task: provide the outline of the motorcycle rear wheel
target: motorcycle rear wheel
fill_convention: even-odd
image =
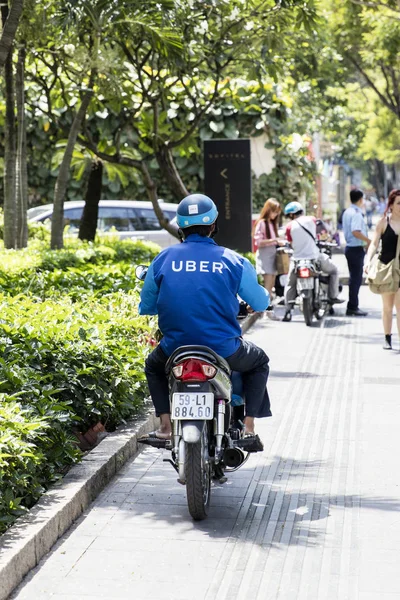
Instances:
[[[189,512],[194,520],[202,520],[207,517],[210,503],[211,471],[207,445],[207,429],[205,426],[201,438],[197,443],[191,444],[185,443],[185,470],[186,482],[187,500]]]
[[[303,313],[305,322],[307,326],[311,326],[313,317],[313,299],[310,297],[303,297]]]

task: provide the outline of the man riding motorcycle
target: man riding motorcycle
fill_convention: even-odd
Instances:
[[[165,368],[168,358],[178,347],[186,345],[202,345],[207,346],[226,359],[232,370],[242,373],[244,393],[246,401],[245,436],[253,436],[261,451],[263,447],[254,430],[254,419],[272,416],[266,387],[269,371],[269,359],[263,350],[241,337],[241,330],[237,320],[239,304],[237,294],[256,311],[263,311],[269,306],[269,294],[257,281],[256,271],[248,260],[235,252],[216,244],[212,237],[216,232],[217,208],[210,198],[202,194],[191,194],[181,201],[177,209],[177,221],[183,241],[165,249],[155,258],[149,267],[141,294],[139,315],[158,315],[158,321],[163,337],[159,345],[147,358],[145,372],[156,413],[160,418],[159,430],[150,433],[148,438],[169,439],[171,435],[171,427],[168,382]]]
[[[339,290],[339,274],[336,266],[331,259],[318,248],[317,243],[316,219],[311,216],[305,216],[303,207],[299,202],[293,201],[286,205],[283,213],[291,219],[286,229],[286,237],[293,249],[293,254],[290,265],[287,283],[285,287],[285,303],[286,311],[282,321],[291,321],[291,314],[297,295],[295,261],[301,259],[315,260],[319,262],[322,272],[329,276],[329,302],[331,305],[344,302],[344,300],[338,298]]]

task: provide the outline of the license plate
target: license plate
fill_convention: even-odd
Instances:
[[[299,278],[298,277],[297,282],[298,289],[302,290],[303,289],[313,289],[314,285],[314,283],[313,278]]]
[[[214,400],[214,393],[186,393],[174,393],[172,399],[172,407],[171,418],[174,420],[209,420],[213,418]]]

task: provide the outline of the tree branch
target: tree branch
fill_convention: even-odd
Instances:
[[[8,14],[4,23],[4,12],[2,10],[3,22],[3,26],[0,41],[0,69],[4,66],[8,55],[15,37],[20,18],[23,10],[24,0],[13,0],[10,9],[6,6]]]
[[[115,154],[111,155],[106,153],[99,150],[96,144],[92,141],[87,140],[79,135],[77,141],[86,148],[91,151],[102,160],[109,163],[122,165],[134,168],[141,170],[141,161],[133,159],[128,157]]]
[[[392,112],[398,117],[400,117],[399,112],[398,114],[397,106],[392,104],[380,91],[366,72],[360,64],[355,60],[351,54],[346,52],[345,54],[348,59],[356,68],[359,72],[364,78],[368,84],[375,92],[378,96],[383,104]]]

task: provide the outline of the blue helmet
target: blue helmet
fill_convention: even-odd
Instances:
[[[285,206],[284,213],[286,215],[296,214],[300,212],[304,212],[304,208],[303,207],[300,203],[296,201],[291,202]]]
[[[182,229],[198,225],[210,225],[214,223],[218,216],[218,211],[214,202],[208,196],[201,194],[190,194],[179,203],[177,210],[177,225]]]

